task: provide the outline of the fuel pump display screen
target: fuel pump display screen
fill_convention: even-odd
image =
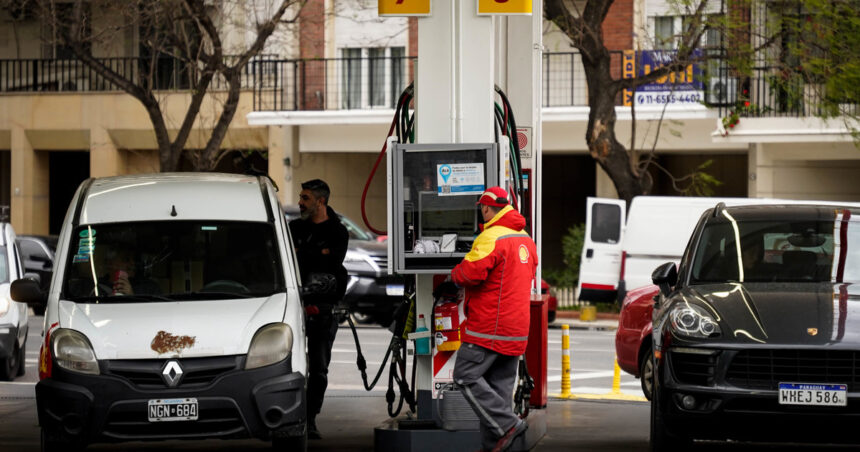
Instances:
[[[392,173],[393,233],[388,233],[393,247],[395,270],[400,273],[430,273],[448,270],[458,263],[469,250],[479,231],[478,224],[482,220],[475,203],[486,188],[498,184],[498,160],[494,142],[475,144],[394,144],[392,152]]]

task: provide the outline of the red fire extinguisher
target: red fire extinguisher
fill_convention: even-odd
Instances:
[[[455,351],[459,349],[461,343],[460,338],[460,329],[459,304],[456,299],[443,299],[438,301],[434,306],[434,339],[435,345],[438,351]]]

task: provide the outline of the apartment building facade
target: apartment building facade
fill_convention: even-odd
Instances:
[[[282,202],[295,203],[299,182],[320,176],[333,186],[332,206],[355,219],[360,218],[360,195],[392,121],[394,101],[412,79],[421,55],[417,55],[417,19],[376,17],[376,0],[308,0],[295,27],[288,27],[270,42],[260,60],[249,66],[249,76],[224,148],[265,151],[265,171],[279,184]],[[773,108],[768,116],[743,118],[727,133],[718,127],[744,89],[756,86],[754,79],[742,85],[729,74],[702,67],[695,72],[708,75],[687,88],[687,101],[667,105],[658,99],[674,86],[654,86],[650,101],[644,91],[627,106],[619,99],[617,131],[620,141],[653,158],[670,173],[681,175],[712,159],[708,172],[724,183],[713,194],[724,196],[766,196],[807,199],[860,200],[860,181],[849,176],[860,171],[860,156],[844,123],[818,121],[811,112]],[[121,92],[64,80],[70,72],[56,68],[50,89],[21,85],[13,90],[2,87],[16,76],[6,68],[0,75],[0,182],[0,204],[12,203],[12,222],[21,233],[49,233],[65,212],[62,199],[82,177],[158,171],[157,153],[150,122],[138,102]],[[585,140],[588,112],[587,89],[579,55],[562,34],[546,23],[542,61],[542,131],[544,215],[542,227],[545,243],[558,243],[566,228],[584,220],[585,196],[615,196],[612,183],[590,157]],[[626,57],[642,64],[650,50],[671,50],[671,39],[686,19],[661,0],[615,0],[604,27],[605,38],[617,65],[614,75],[622,76]],[[18,23],[16,32],[5,26],[6,40],[0,39],[0,68],[16,64],[49,64],[60,61],[58,48],[46,52],[40,25]],[[385,226],[385,170],[381,167],[368,191],[367,213],[372,225]],[[201,147],[219,106],[216,93],[209,97],[188,146]],[[98,57],[137,58],[134,35],[123,42],[91,50]],[[180,118],[189,96],[180,89],[165,88],[163,94],[169,117]],[[677,194],[670,178],[655,170],[653,194]],[[545,246],[545,264],[560,265],[560,251]],[[772,101],[762,89],[760,103]],[[247,39],[244,33],[235,33],[235,39]],[[635,114],[635,136],[631,126]]]

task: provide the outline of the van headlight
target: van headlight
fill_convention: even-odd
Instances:
[[[88,339],[81,333],[75,330],[61,328],[54,331],[52,335],[53,356],[58,366],[64,369],[75,372],[95,375],[99,375],[99,367],[92,347]]]
[[[673,307],[670,315],[670,319],[672,328],[678,335],[694,338],[708,338],[721,335],[721,331],[717,322],[710,313],[700,306],[689,304],[680,304]]]
[[[273,323],[260,328],[254,336],[250,345],[246,361],[245,369],[248,370],[270,365],[284,360],[290,353],[292,347],[293,337],[292,329],[287,324],[281,323]]]

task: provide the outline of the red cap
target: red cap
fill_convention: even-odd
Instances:
[[[497,207],[506,207],[509,203],[507,193],[503,188],[496,186],[487,189],[481,196],[476,204],[482,204]]]

